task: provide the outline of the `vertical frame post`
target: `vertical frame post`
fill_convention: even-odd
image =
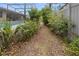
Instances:
[[[68,34],[68,39],[71,40],[72,40],[72,35],[71,31],[72,33],[70,26],[71,28],[71,22],[70,24],[71,20],[71,4],[69,2],[69,19],[70,21],[68,23],[68,29],[69,27]]]
[[[24,18],[26,21],[26,3],[24,3]]]

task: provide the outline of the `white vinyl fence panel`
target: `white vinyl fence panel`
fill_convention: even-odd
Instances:
[[[68,6],[70,5],[68,4],[61,9],[60,12],[62,12],[64,16],[68,17],[67,18],[71,17],[71,19],[72,23],[76,26],[72,29],[72,32],[78,35],[79,35],[79,4],[77,3],[78,4],[75,3],[72,3],[71,5],[70,3],[71,7]],[[71,8],[71,11],[70,9]]]

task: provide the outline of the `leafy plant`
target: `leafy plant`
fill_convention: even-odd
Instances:
[[[51,30],[55,32],[55,33],[60,35],[63,36],[67,36],[68,30],[68,20],[64,18],[62,18],[58,16],[54,16],[55,18],[50,19],[48,24]]]
[[[68,32],[69,29],[72,28],[72,24],[71,23],[67,18],[60,14],[58,14],[50,8],[48,7],[44,7],[46,8],[43,8],[41,12],[42,12],[43,21],[45,25],[49,25],[48,26],[51,30],[52,31],[61,36],[67,36]],[[71,28],[68,27],[69,23],[68,25],[69,21],[71,26],[69,27]]]
[[[36,8],[32,8],[32,9],[28,11],[30,17],[30,21],[31,20],[39,21],[39,19],[41,15],[40,10],[39,12]]]
[[[0,29],[0,55],[2,55],[3,49],[3,42],[4,38],[3,33]]]
[[[74,55],[78,56],[79,54],[79,37],[77,37],[74,39],[73,40],[69,45],[67,49],[66,47],[66,53],[70,55],[72,55],[76,56]]]
[[[44,24],[47,25],[48,24],[48,20],[51,19],[52,15],[52,11],[53,12],[51,8],[47,7],[46,7],[41,10],[41,11],[43,19]]]
[[[3,33],[4,38],[3,43],[4,48],[7,48],[9,44],[10,40],[10,39],[12,35],[11,25],[9,21],[6,21],[4,24],[2,31]]]
[[[27,40],[28,42],[29,38],[31,38],[31,36],[35,35],[33,34],[37,32],[38,28],[37,23],[34,21],[28,20],[30,21],[27,21],[23,24],[17,27],[14,34],[16,37],[17,42],[22,41],[23,41]]]

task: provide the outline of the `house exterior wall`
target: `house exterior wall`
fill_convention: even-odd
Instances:
[[[0,17],[0,21],[7,21],[5,20],[13,21],[17,21],[24,20],[24,17],[22,15],[9,12],[7,13],[8,12],[3,10],[2,13],[2,17]],[[7,15],[8,13],[8,17]]]
[[[69,7],[69,4],[66,5],[66,6],[64,6],[64,8],[59,11],[62,12],[63,15],[70,19],[69,20],[71,20],[72,22],[75,26],[74,28],[72,28],[72,31],[75,34],[79,35],[79,4],[74,3],[70,4],[71,5],[71,7]],[[71,10],[70,10],[71,9]],[[70,18],[69,17],[70,17]]]
[[[2,17],[0,17],[0,21],[5,21],[6,19],[6,13],[7,15],[6,11],[2,11]]]
[[[2,16],[2,18],[5,22],[6,20],[7,15],[6,11],[3,11]]]
[[[11,25],[16,25],[24,22],[24,18],[23,15],[18,14],[9,12],[7,14],[7,12],[3,10],[3,11],[0,10],[2,15],[0,17],[0,29],[3,25],[4,21],[8,20],[9,22],[10,20]]]

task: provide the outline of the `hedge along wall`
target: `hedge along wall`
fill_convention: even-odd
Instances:
[[[76,34],[74,35],[79,35],[79,4],[72,3],[70,4],[65,5],[62,9],[61,8],[59,12],[62,13],[66,18],[67,16],[69,20],[71,20],[74,25],[75,26],[71,29],[71,33]]]

